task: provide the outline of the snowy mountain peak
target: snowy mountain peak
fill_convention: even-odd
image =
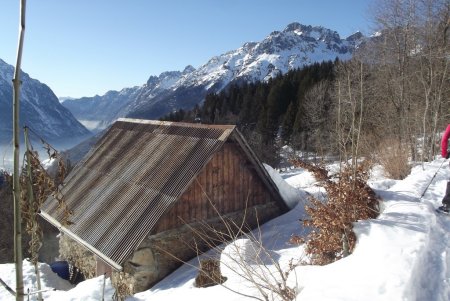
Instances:
[[[315,32],[320,32],[325,28],[321,27],[314,27],[310,25],[305,25],[295,22],[290,24],[283,30],[283,33],[294,33],[298,35],[310,36],[310,33],[314,31]]]
[[[256,42],[246,42],[241,48],[246,50],[249,51],[255,47],[258,43]]]
[[[147,118],[158,118],[167,113],[180,108],[189,109],[202,102],[206,94],[220,91],[234,81],[266,81],[279,74],[317,62],[339,59],[344,60],[350,59],[358,41],[365,38],[359,33],[342,40],[337,32],[320,26],[305,25],[298,23],[291,23],[282,31],[274,31],[261,41],[244,43],[241,47],[213,57],[196,69],[188,65],[182,72],[178,71],[163,72],[158,76],[150,76],[146,84],[136,91],[130,94],[130,98],[125,105],[120,100],[121,110],[111,108],[109,118],[105,115],[108,111],[102,111],[101,119],[99,115],[100,110],[91,109],[85,110],[78,107],[81,103],[65,102],[65,105],[73,105],[71,109],[75,116],[97,120],[111,122],[118,117]],[[93,107],[97,100],[92,99]]]
[[[189,66],[186,66],[182,72],[184,74],[186,74],[194,72],[196,69],[191,65],[187,65]]]
[[[331,41],[339,41],[341,36],[335,31],[319,26],[305,25],[295,22],[288,25],[283,31],[284,34],[291,33],[301,36],[316,39],[314,40]]]
[[[155,75],[150,76],[148,80],[147,81],[147,87],[151,89],[153,89],[157,87],[170,87],[171,85],[182,77],[195,71],[196,70],[193,66],[189,65],[187,66],[186,66],[182,72],[178,71],[167,71],[163,72],[158,76],[153,76]]]
[[[347,37],[345,40],[350,42],[359,41],[364,37],[362,33],[359,31],[358,31],[353,34]]]
[[[148,79],[146,84],[148,85],[146,86],[151,86],[156,85],[156,84],[158,81],[158,77],[153,75],[148,78],[150,79]]]
[[[159,88],[166,89],[170,87],[176,82],[184,75],[190,73],[188,72],[194,68],[191,66],[187,66],[183,72],[177,71],[169,71],[163,72],[158,76],[150,76],[148,80],[146,85],[147,89],[151,89],[151,90]]]
[[[275,30],[277,31],[272,31],[269,35],[269,37],[276,36],[280,34],[282,32]]]

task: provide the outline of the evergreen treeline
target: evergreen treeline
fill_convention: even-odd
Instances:
[[[319,151],[317,143],[313,139],[312,133],[318,128],[327,129],[327,118],[331,104],[330,94],[326,92],[323,101],[311,107],[308,91],[319,84],[330,88],[335,76],[335,62],[329,62],[318,63],[280,75],[266,82],[244,83],[234,83],[218,94],[214,93],[207,95],[204,102],[201,106],[196,106],[193,110],[187,111],[181,109],[162,118],[163,120],[191,122],[195,121],[210,124],[236,124],[240,130],[265,162],[277,163],[278,159],[277,153],[280,145],[289,144],[301,150]],[[313,117],[317,115],[313,110],[321,112],[321,117],[319,121]]]

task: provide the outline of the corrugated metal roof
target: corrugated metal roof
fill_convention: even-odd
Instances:
[[[161,217],[183,193],[195,177],[231,135],[243,149],[266,185],[282,206],[284,205],[277,189],[264,168],[235,127],[230,125],[208,125],[129,119],[122,118],[118,120],[99,141],[89,153],[70,174],[66,181],[62,191],[65,196],[67,206],[74,213],[70,220],[75,223],[65,227],[61,225],[63,215],[58,209],[56,200],[47,200],[42,209],[42,216],[71,237],[84,245],[118,270],[151,231]]]
[[[234,129],[234,126],[201,125],[128,119],[119,119],[103,137],[85,159],[71,174],[62,191],[65,196],[67,206],[75,213],[71,218],[74,224],[66,227],[69,231],[119,265],[123,263],[152,229],[163,214],[184,191],[193,178],[210,159],[215,151],[219,149]],[[57,202],[49,200],[44,204],[42,211],[59,222],[63,221],[62,213],[58,211]]]

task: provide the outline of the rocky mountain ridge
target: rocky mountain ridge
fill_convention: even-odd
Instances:
[[[343,40],[336,31],[317,26],[309,26],[298,23],[291,23],[282,31],[274,31],[263,40],[259,42],[249,42],[236,49],[212,58],[205,64],[196,69],[189,65],[182,71],[174,71],[164,72],[157,76],[151,76],[143,86],[124,89],[120,91],[111,91],[102,96],[68,100],[63,103],[78,119],[84,122],[91,122],[100,125],[97,130],[102,129],[119,117],[126,117],[154,119],[179,108],[188,109],[202,102],[207,93],[219,92],[232,82],[239,81],[266,81],[273,77],[293,69],[314,63],[338,58],[342,60],[350,59],[354,51],[365,38],[359,31]]]

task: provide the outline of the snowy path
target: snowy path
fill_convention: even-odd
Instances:
[[[418,166],[412,171],[410,176],[388,190],[385,199],[387,207],[380,219],[389,215],[389,211],[393,211],[396,216],[397,223],[403,220],[422,228],[417,234],[421,240],[417,246],[418,250],[413,262],[410,281],[406,287],[405,296],[408,300],[450,300],[450,216],[435,213],[434,209],[441,205],[441,200],[445,192],[446,183],[450,178],[450,169],[447,161],[439,160],[424,166]],[[401,199],[409,200],[411,204],[399,210],[394,209]],[[389,200],[389,193],[404,194],[405,197],[395,197]],[[420,197],[426,189],[426,194]],[[424,235],[419,235],[422,230]],[[428,188],[426,186],[432,181]],[[416,218],[416,223],[412,222]],[[407,211],[408,206],[411,210]]]
[[[383,199],[384,209],[381,215],[375,220],[361,221],[354,226],[358,236],[358,244],[353,254],[345,259],[324,267],[303,267],[305,281],[299,283],[299,300],[408,300],[412,301],[427,300],[446,301],[450,300],[450,217],[435,213],[434,208],[438,207],[445,192],[446,183],[450,176],[450,168],[445,162],[422,198],[420,197],[443,161],[439,160],[413,168],[411,175],[401,181],[384,180],[374,181],[372,185]]]
[[[411,300],[450,300],[450,217],[442,214],[437,214],[432,210],[441,205],[441,200],[444,194],[447,180],[450,180],[450,174],[448,162],[444,162],[444,164],[437,174],[420,203],[427,207],[425,211],[430,209],[428,227],[423,248],[418,255],[414,267],[410,284]],[[439,162],[434,162],[427,171],[427,175],[426,179],[431,179],[432,176],[439,167]],[[423,182],[421,186],[425,189]]]

